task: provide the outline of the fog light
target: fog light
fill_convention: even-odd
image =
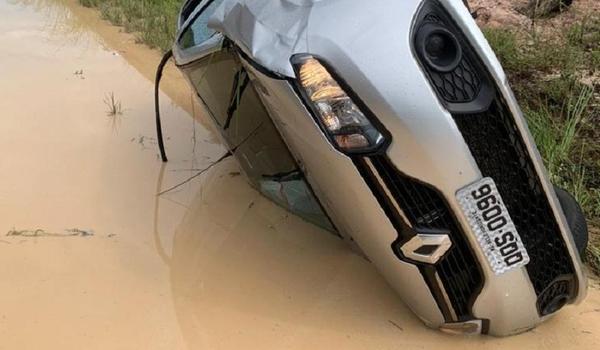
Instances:
[[[419,31],[417,39],[418,50],[421,56],[430,67],[439,72],[449,72],[454,70],[460,63],[462,59],[462,49],[457,39],[451,32],[444,28],[434,25],[426,25]]]
[[[559,295],[549,302],[542,312],[543,315],[549,315],[555,313],[565,306],[568,302],[568,296],[564,295]]]
[[[312,111],[320,125],[336,148],[347,153],[364,153],[376,151],[386,140],[365,114],[365,108],[360,108],[357,103],[348,93],[348,88],[344,89],[340,83],[332,75],[328,69],[323,66],[319,60],[309,55],[294,55],[291,60],[296,72],[298,84],[303,98]]]

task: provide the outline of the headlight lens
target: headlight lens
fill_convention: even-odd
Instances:
[[[307,102],[323,128],[337,148],[348,153],[362,153],[375,151],[385,142],[385,138],[372,124],[362,111],[334,77],[330,73],[317,59],[309,55],[297,55],[292,58],[292,63],[295,69],[299,85]]]

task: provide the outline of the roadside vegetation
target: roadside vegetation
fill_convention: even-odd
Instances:
[[[600,271],[600,238],[596,227],[600,227],[600,16],[589,15],[581,20],[558,27],[554,24],[545,24],[543,20],[537,21],[529,28],[485,28],[484,32],[505,68],[512,86],[529,122],[530,127],[549,171],[553,183],[573,193],[584,209],[592,226],[591,242],[587,257],[590,264],[596,271]],[[140,42],[164,51],[169,49],[175,35],[177,15],[183,0],[79,0],[83,5],[98,8],[103,17],[137,35]]]
[[[100,11],[103,17],[116,25],[121,26],[128,32],[135,33],[139,42],[144,43],[151,47],[165,51],[169,50],[171,46],[176,33],[177,21],[177,15],[184,0],[78,0],[82,5],[88,7],[95,7]]]

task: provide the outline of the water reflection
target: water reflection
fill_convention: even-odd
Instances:
[[[36,32],[36,36],[42,35],[52,41],[55,47],[75,46],[79,52],[82,57],[87,48],[93,49],[100,45],[105,50],[122,57],[150,82],[154,82],[156,68],[161,56],[160,51],[151,49],[140,43],[134,34],[123,33],[123,28],[113,26],[107,21],[103,20],[97,11],[79,5],[78,0],[1,0],[1,1],[35,10],[44,16],[37,16],[32,26],[39,27],[39,17],[43,18],[45,28]],[[186,81],[173,65],[168,65],[160,88],[172,101],[163,100],[165,105],[169,102],[191,114],[198,123],[208,130],[212,130],[212,126],[205,116],[203,107],[196,100]],[[212,135],[207,141],[211,143],[219,143],[218,139]],[[195,124],[190,121],[190,126],[195,128]],[[83,67],[75,67],[79,69]]]
[[[172,251],[169,255],[163,247],[156,226],[161,217],[159,198],[155,204],[155,240],[158,253],[169,266],[173,301],[182,332],[191,349],[212,348],[246,348],[245,344],[260,342],[266,348],[278,348],[306,333],[316,336],[312,341],[348,340],[346,334],[356,337],[378,335],[391,342],[398,337],[398,324],[418,326],[422,332],[428,332],[400,302],[392,291],[366,261],[349,250],[341,240],[277,207],[248,186],[243,177],[237,175],[238,167],[231,158],[206,173],[202,181],[202,189],[189,204],[186,214],[174,233]],[[292,346],[299,349],[307,340],[295,339]],[[158,178],[157,190],[161,188],[162,171]]]
[[[98,39],[91,29],[90,24],[84,21],[80,17],[73,13],[69,6],[72,6],[72,1],[66,0],[7,0],[8,4],[18,5],[31,8],[42,14],[45,19],[45,28],[44,32],[49,34],[55,37],[59,37],[61,41],[71,44],[78,43],[79,45],[88,42],[92,39]]]
[[[541,339],[546,339],[546,345],[557,344],[566,323],[586,323],[581,317],[564,315],[529,333],[505,339],[451,336],[426,328],[402,302],[368,262],[350,251],[341,240],[277,207],[248,186],[242,177],[235,175],[239,168],[231,158],[205,173],[199,193],[192,199],[184,216],[174,233],[171,253],[167,252],[156,237],[158,252],[169,266],[172,299],[180,329],[189,349],[319,349],[327,347],[349,349],[403,349],[526,348],[537,348]]]

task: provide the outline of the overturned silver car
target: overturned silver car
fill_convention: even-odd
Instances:
[[[569,193],[553,188],[501,66],[461,0],[189,0],[182,8],[177,39],[172,50],[176,62],[198,94],[231,153],[237,158],[250,183],[266,196],[304,218],[339,235],[374,264],[409,307],[428,326],[455,333],[505,336],[529,330],[567,305],[583,300],[587,287],[580,256],[587,242],[587,225],[578,205]]]

